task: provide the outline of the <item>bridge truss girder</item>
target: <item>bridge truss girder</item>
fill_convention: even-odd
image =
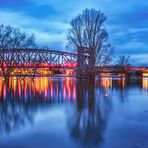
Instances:
[[[40,68],[40,69],[47,68],[45,69],[49,68],[50,70],[54,69],[67,68],[76,68],[77,56],[77,54],[59,51],[50,50],[34,49],[1,49],[0,52],[0,67],[3,71],[7,71],[7,74],[9,70],[14,71],[18,71],[15,69],[23,70],[30,69],[30,71],[34,69],[36,70]]]

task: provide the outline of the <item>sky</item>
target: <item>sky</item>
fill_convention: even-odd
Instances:
[[[70,27],[70,20],[74,17],[81,13],[85,8],[94,8],[97,10],[101,10],[108,18],[105,24],[105,26],[109,34],[109,40],[115,49],[114,54],[115,60],[121,55],[130,56],[130,63],[134,65],[148,65],[148,45],[147,47],[148,39],[148,1],[146,0],[92,0],[0,0],[0,24],[9,25],[19,28],[23,31],[35,34],[37,43],[43,45],[47,45],[56,50],[65,50],[67,31]]]

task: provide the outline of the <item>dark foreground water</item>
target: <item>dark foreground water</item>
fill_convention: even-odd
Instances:
[[[8,85],[5,84],[1,78],[0,81],[0,148],[76,148],[97,148],[95,147],[104,148],[148,148],[148,79],[126,81],[123,79],[103,78],[100,80],[91,81],[87,80],[77,80],[74,78],[36,78],[33,83],[31,79],[27,78],[23,80],[15,78],[11,78]]]

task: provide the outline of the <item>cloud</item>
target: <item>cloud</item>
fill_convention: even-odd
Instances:
[[[148,2],[142,3],[138,0],[131,1],[127,1],[111,0],[85,0],[85,3],[84,0],[77,0],[73,1],[67,0],[42,0],[44,1],[30,0],[33,2],[38,5],[49,5],[54,7],[59,11],[63,11],[64,9],[64,12],[71,10],[70,14],[71,13],[73,13],[72,11],[76,10],[79,11],[79,14],[83,9],[88,8],[92,8],[101,9],[101,10],[106,12],[107,14],[116,15],[116,13],[118,13],[117,16],[120,13],[130,12],[133,9],[138,6],[148,6]]]
[[[139,42],[134,40],[132,41],[125,43],[127,44],[122,44],[121,47],[126,50],[132,50],[133,52],[133,49],[135,53],[138,49],[141,53],[141,50],[139,49],[144,49],[147,45],[147,43],[143,42]],[[136,50],[136,51],[135,52],[135,50]]]
[[[6,24],[10,24],[15,27],[17,27],[26,32],[35,34],[39,44],[47,44],[51,46],[56,48],[63,49],[66,43],[66,38],[67,30],[70,26],[69,23],[72,18],[82,12],[86,8],[94,8],[102,10],[108,18],[108,19],[105,25],[109,33],[110,38],[110,42],[112,43],[115,48],[115,56],[118,56],[122,54],[129,55],[134,58],[130,58],[135,62],[134,57],[144,62],[142,58],[142,54],[147,54],[148,52],[147,41],[148,43],[148,11],[147,13],[148,5],[148,1],[142,2],[138,0],[130,1],[108,0],[73,0],[75,1],[67,0],[18,0],[12,0],[10,3],[10,0],[1,0],[0,11],[0,23]],[[141,53],[141,57],[136,56]]]
[[[148,55],[147,53],[143,53],[145,54],[134,54],[134,57],[133,54],[130,58],[130,61],[135,65],[147,65],[148,66],[147,62],[148,64],[148,57],[147,59]]]
[[[28,25],[30,19],[31,21],[32,19],[25,16],[21,13],[16,13],[10,12],[0,11],[0,16],[3,16],[1,17],[0,18],[0,22],[1,24],[5,24],[9,25],[10,24],[16,27],[22,27],[23,24],[23,27]]]
[[[28,33],[34,33],[36,37],[38,43],[40,44],[44,44],[51,45],[55,43],[59,43],[61,44],[61,48],[64,48],[66,37],[66,32],[69,27],[69,24],[59,21],[60,22],[56,21],[55,22],[48,20],[50,19],[45,19],[40,21],[39,19],[29,16],[28,16],[23,13],[10,12],[0,11],[0,16],[4,16],[1,18],[0,19],[0,23],[3,24],[7,25],[12,24],[10,25],[19,28],[23,31],[27,32]],[[56,47],[60,47],[59,45]],[[19,24],[18,22],[19,19]]]

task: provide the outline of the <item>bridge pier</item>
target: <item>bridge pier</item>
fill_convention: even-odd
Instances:
[[[96,75],[94,71],[91,71],[85,70],[83,71],[77,71],[77,78],[81,78],[80,79],[82,78],[87,79],[94,79]]]
[[[94,52],[95,54],[94,48],[89,48],[80,46],[79,48],[78,46],[77,52],[78,50],[77,64],[78,62],[77,77],[79,78],[94,79],[96,74],[95,73],[95,56]]]

